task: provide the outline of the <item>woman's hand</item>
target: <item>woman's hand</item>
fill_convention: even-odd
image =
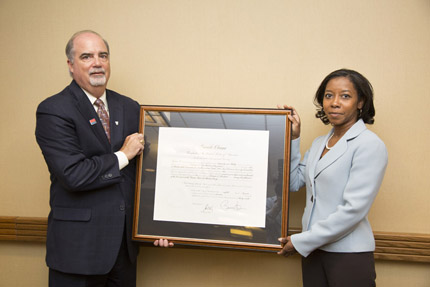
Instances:
[[[292,138],[293,140],[299,138],[300,136],[300,127],[301,125],[300,118],[295,108],[291,106],[285,105],[282,106],[278,105],[278,108],[281,109],[291,109],[292,111],[290,115],[288,115],[289,120],[292,122]]]
[[[287,257],[296,253],[298,253],[297,252],[293,245],[291,241],[291,237],[289,236],[285,238],[280,238],[278,239],[281,243],[283,245],[283,249],[276,254],[281,255]]]

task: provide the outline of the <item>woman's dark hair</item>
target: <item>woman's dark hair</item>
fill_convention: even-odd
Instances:
[[[367,124],[373,124],[374,122],[375,110],[373,102],[373,90],[372,86],[368,80],[364,76],[357,72],[353,70],[345,69],[339,69],[329,74],[321,83],[315,95],[314,100],[314,104],[316,105],[317,109],[316,117],[320,119],[324,124],[329,124],[329,121],[323,109],[323,101],[327,84],[332,79],[340,77],[344,77],[349,79],[352,83],[357,92],[358,98],[359,101],[363,100],[363,106],[361,110],[358,115],[358,119],[362,119]]]

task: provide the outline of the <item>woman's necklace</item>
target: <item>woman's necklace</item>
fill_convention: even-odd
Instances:
[[[328,144],[328,143],[333,136],[334,134],[333,132],[332,134],[328,139],[325,145],[326,149],[329,150],[333,147],[329,147]]]

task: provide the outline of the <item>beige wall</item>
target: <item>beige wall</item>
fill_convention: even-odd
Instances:
[[[111,43],[112,76],[109,87],[147,104],[253,107],[273,107],[280,102],[294,105],[301,114],[303,125],[303,151],[316,136],[328,131],[315,117],[312,97],[322,78],[335,69],[345,67],[358,70],[368,77],[375,89],[376,123],[371,127],[386,143],[390,158],[385,180],[369,216],[375,231],[430,233],[430,194],[428,190],[430,124],[430,0],[412,0],[348,1],[342,0],[316,1],[304,0],[140,0],[108,1],[0,0],[0,85],[1,91],[0,136],[0,215],[47,216],[49,179],[47,169],[34,138],[35,110],[41,100],[59,91],[70,82],[63,48],[67,40],[76,30],[93,29],[99,32]],[[139,260],[139,286],[300,286],[300,262],[298,258],[283,259],[273,254],[217,250],[183,249],[165,250],[143,247]],[[0,286],[47,286],[47,269],[44,264],[44,244],[0,242]],[[378,286],[429,286],[428,264],[417,264],[377,261]],[[303,202],[303,194],[293,194],[292,201],[291,225],[298,226]]]

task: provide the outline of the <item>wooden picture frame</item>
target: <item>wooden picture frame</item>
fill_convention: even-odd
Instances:
[[[140,131],[145,137],[145,151],[137,158],[137,169],[133,234],[133,240],[147,242],[163,238],[178,244],[245,249],[261,251],[279,251],[282,247],[277,238],[287,236],[288,222],[291,122],[287,119],[292,110],[274,109],[227,108],[165,106],[141,106]],[[242,134],[250,134],[258,143],[261,138],[267,137],[267,144],[257,145],[258,149],[267,150],[267,168],[263,164],[262,171],[267,170],[267,173],[248,172],[245,179],[237,175],[238,188],[255,188],[244,181],[256,180],[261,188],[256,188],[247,193],[255,195],[255,212],[251,208],[237,208],[243,202],[247,204],[250,200],[241,196],[236,197],[234,205],[226,206],[218,205],[218,198],[211,198],[212,194],[208,195],[206,189],[214,189],[207,182],[208,173],[201,175],[202,165],[211,167],[211,160],[204,159],[187,167],[188,177],[184,182],[185,187],[179,190],[175,181],[170,182],[174,168],[168,171],[164,170],[166,165],[161,166],[161,158],[168,157],[162,148],[167,145],[174,155],[179,152],[176,147],[176,140],[169,140],[160,134],[173,136],[176,132],[183,133],[191,133],[190,141],[197,141],[200,148],[200,137],[202,141],[210,140],[208,136],[219,132],[221,136],[213,137],[228,143],[232,134],[242,140]],[[169,200],[175,196],[184,206],[183,212],[190,215],[191,220],[176,220],[176,216],[168,220],[158,218],[159,210],[165,210],[164,214],[168,219],[177,207],[170,209]],[[193,216],[193,212],[187,207],[202,204],[193,202],[203,196],[209,198],[211,204],[206,204],[201,214],[211,211],[210,222],[201,221],[200,216]],[[211,172],[209,176],[216,181],[221,194],[229,194],[231,187],[226,188],[225,177]],[[214,209],[221,213],[228,209],[239,219],[231,225],[232,217],[218,216]],[[248,225],[248,219],[255,216],[260,225],[256,226]],[[244,137],[243,142],[232,140],[232,145],[251,145]],[[254,153],[248,155],[245,150],[244,159],[253,159],[258,156]],[[196,193],[196,185],[205,187]],[[222,154],[217,161],[224,160],[226,155]],[[196,174],[195,179],[189,179],[190,174]],[[257,171],[260,166],[259,161],[254,167]],[[265,163],[264,152],[261,163]],[[161,185],[167,185],[162,190]],[[160,175],[167,174],[167,178]],[[234,172],[243,172],[238,169]]]

